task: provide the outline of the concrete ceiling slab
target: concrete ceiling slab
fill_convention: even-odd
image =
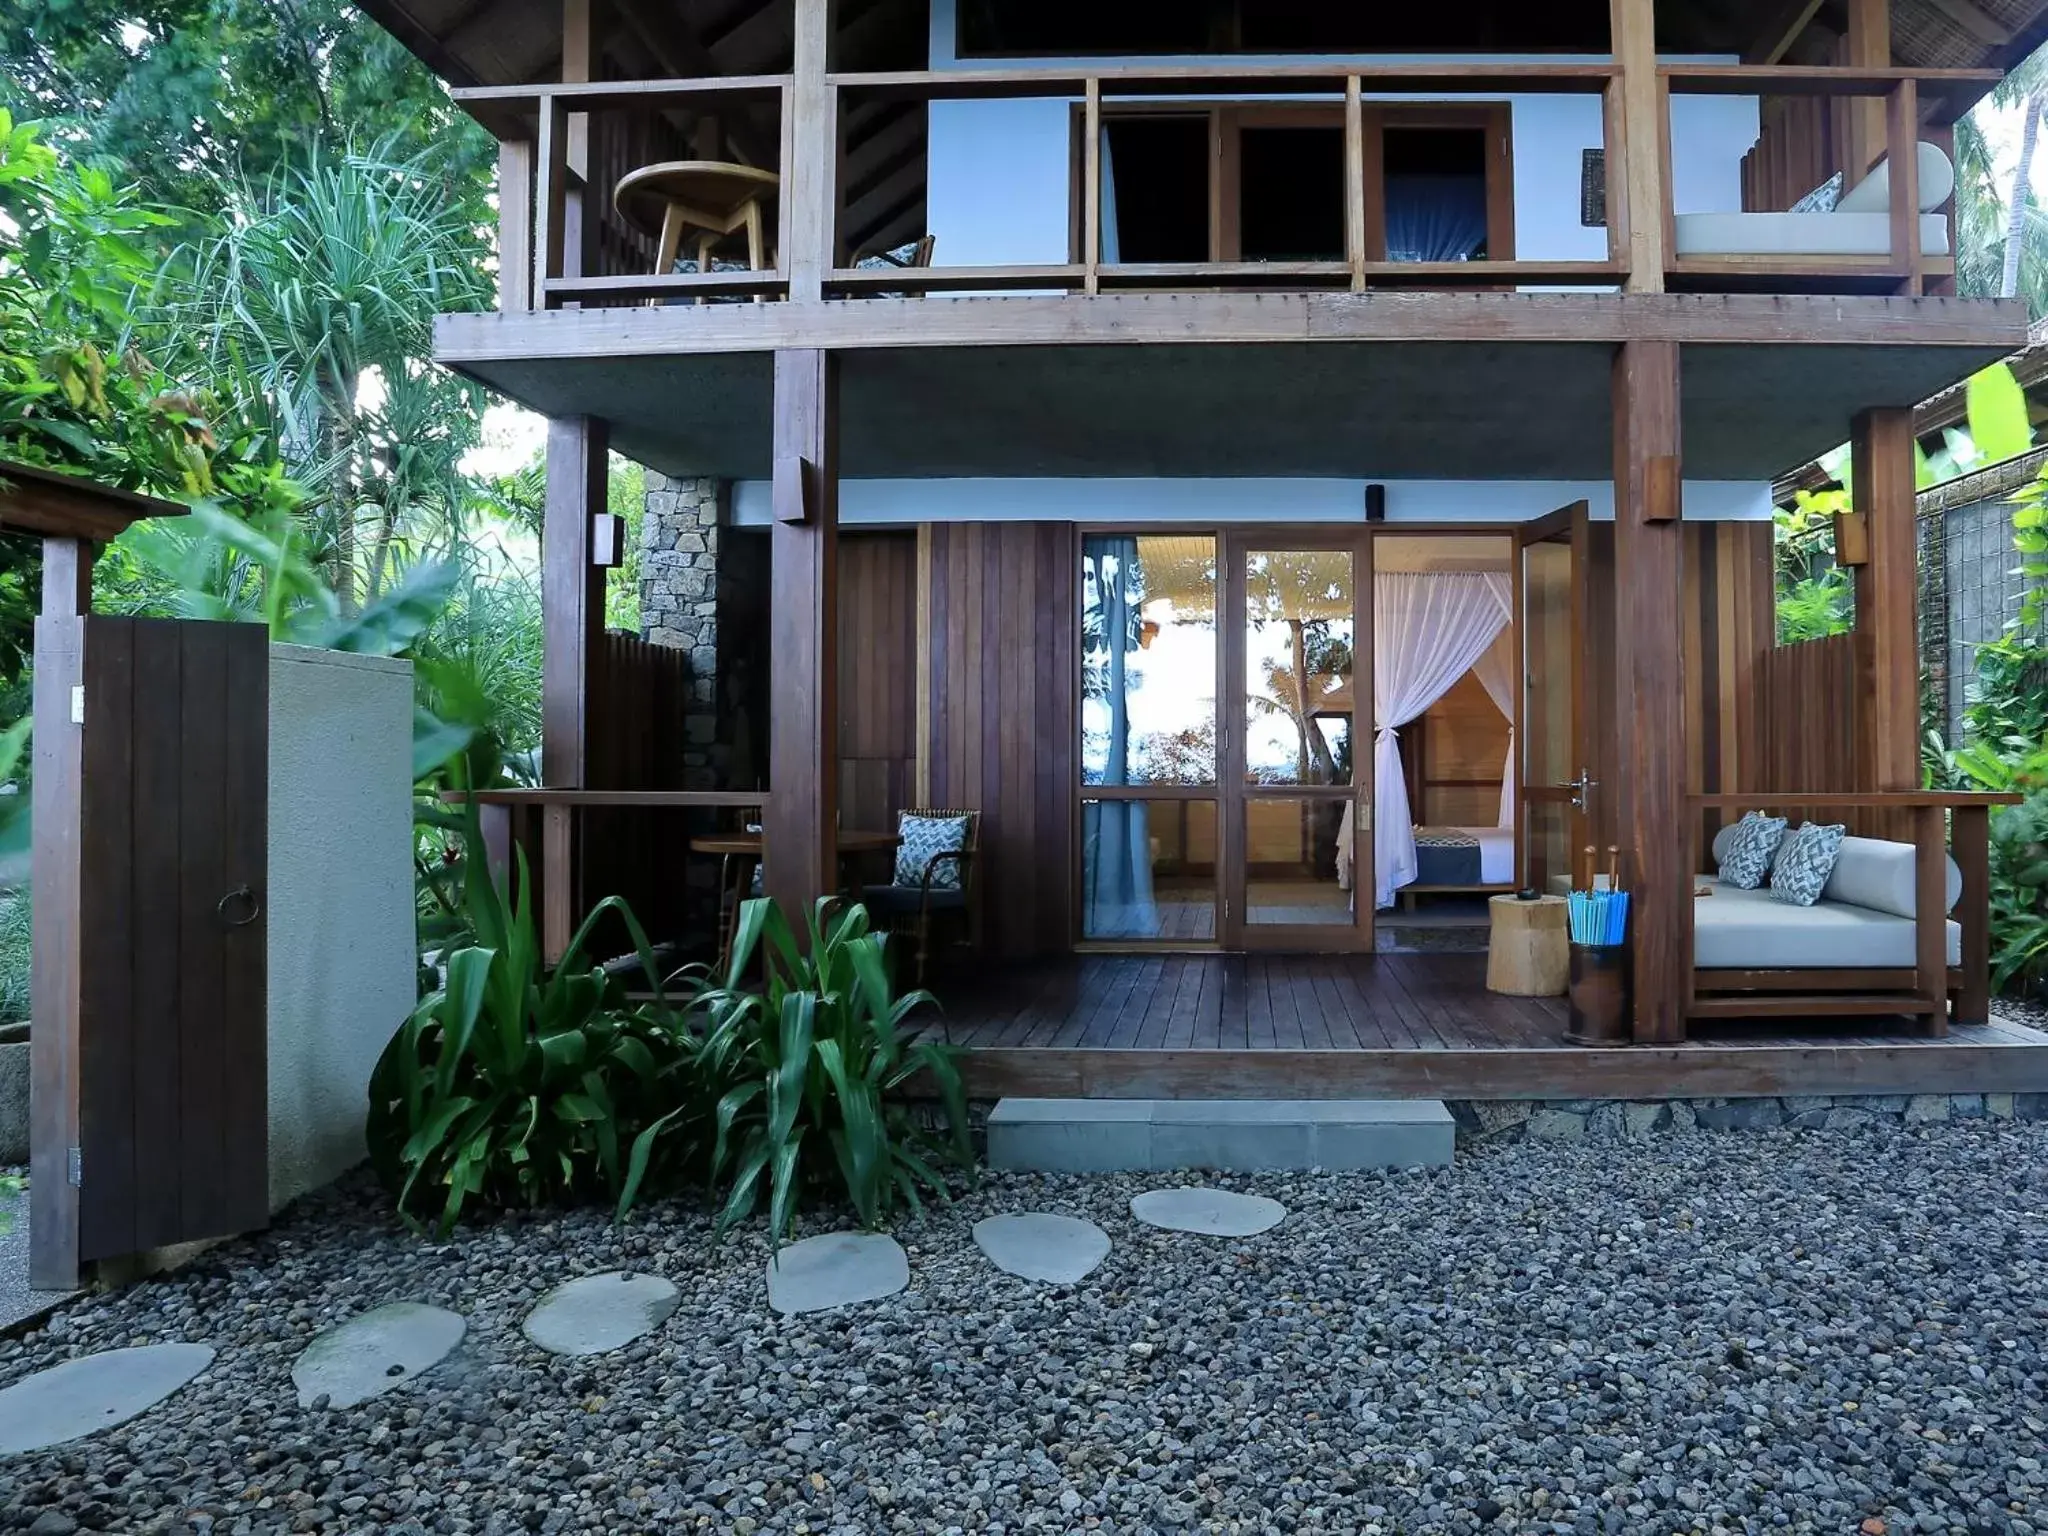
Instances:
[[[1611,475],[1610,347],[1601,343],[1351,342],[887,349],[842,354],[841,472],[850,478],[987,476],[1342,477],[1583,480]],[[1685,474],[1692,479],[1767,480],[1846,440],[1851,416],[1869,406],[1913,404],[1995,358],[1991,348],[1702,343],[1683,348],[1681,421]],[[668,473],[765,479],[771,468],[772,359],[764,353],[478,362],[474,375],[543,414],[605,417],[619,451]]]

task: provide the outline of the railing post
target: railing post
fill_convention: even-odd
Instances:
[[[1935,1010],[1928,1017],[1929,1032],[1938,1036],[1948,1032],[1946,942],[1946,816],[1941,806],[1923,806],[1913,812],[1916,848],[1915,928],[1916,950],[1916,993]]]
[[[1364,137],[1361,78],[1353,75],[1346,78],[1344,131],[1345,163],[1345,207],[1347,256],[1351,269],[1350,287],[1354,291],[1365,290],[1366,235],[1364,193]]]
[[[1919,232],[1918,139],[1917,83],[1909,78],[1896,83],[1886,100],[1887,146],[1891,258],[1900,275],[1900,293],[1915,296],[1922,290]]]
[[[1610,204],[1617,178],[1625,185],[1624,222],[1626,289],[1632,292],[1662,292],[1665,284],[1667,188],[1665,170],[1667,95],[1659,76],[1654,33],[1653,0],[1610,0],[1612,50],[1619,72],[1610,105],[1607,140],[1611,148],[1618,141],[1625,152],[1619,179],[1611,162],[1608,167]]]
[[[1091,295],[1099,292],[1099,268],[1101,256],[1101,138],[1099,78],[1092,75],[1086,81],[1084,101],[1084,160],[1082,224],[1082,259],[1084,266],[1084,291]]]
[[[543,310],[553,307],[547,280],[563,275],[564,236],[568,174],[567,147],[567,115],[556,96],[544,92],[539,99],[539,131],[536,155],[537,197],[530,302],[532,308]]]
[[[1989,812],[1985,806],[1962,806],[1952,813],[1950,833],[1952,852],[1962,879],[1957,915],[1961,928],[1960,983],[1955,1016],[1957,1024],[1981,1024],[1990,1021],[1990,961]]]
[[[822,300],[825,275],[832,265],[836,232],[837,155],[836,92],[826,79],[832,31],[832,0],[794,0],[792,84],[788,99],[786,142],[789,151],[781,172],[786,194],[781,242],[791,301],[804,302]]]
[[[535,264],[533,244],[535,145],[528,140],[508,140],[499,145],[498,201],[499,310],[505,314],[532,309]]]

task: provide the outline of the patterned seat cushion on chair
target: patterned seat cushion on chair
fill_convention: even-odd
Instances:
[[[1786,832],[1786,818],[1766,816],[1759,812],[1748,812],[1741,817],[1720,851],[1719,873],[1722,883],[1741,889],[1752,890],[1762,886],[1770,872],[1773,859]]]
[[[1820,825],[1808,823],[1787,836],[1771,872],[1769,893],[1772,899],[1800,907],[1810,907],[1818,901],[1833,870],[1847,828],[1840,824]]]
[[[961,851],[965,846],[968,817],[927,817],[901,813],[898,824],[899,843],[894,875],[895,885],[916,888],[923,886],[926,868],[934,857],[942,853]],[[932,870],[931,889],[960,889],[960,860],[945,860]]]

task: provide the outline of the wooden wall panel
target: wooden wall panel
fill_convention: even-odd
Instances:
[[[1696,522],[1684,524],[1685,551],[1682,581],[1685,711],[1687,730],[1687,792],[1718,793],[1741,789],[1751,781],[1760,746],[1757,717],[1755,671],[1774,638],[1771,525],[1766,522]],[[1707,847],[1720,821],[1720,813],[1708,812],[1703,822],[1701,847]]]
[[[929,531],[926,661],[929,799],[980,810],[986,949],[995,956],[1016,957],[1062,952],[1072,945],[1078,582],[1073,528],[1063,523],[934,524]]]
[[[914,531],[842,536],[839,561],[839,679],[840,804],[843,826],[862,829],[893,829],[897,812],[914,804],[917,737],[918,542]]]
[[[1493,825],[1499,820],[1499,780],[1508,749],[1509,723],[1474,674],[1468,673],[1424,713],[1420,770],[1422,790],[1416,819],[1430,825]]]

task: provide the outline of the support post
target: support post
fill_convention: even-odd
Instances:
[[[535,144],[521,139],[499,144],[498,198],[499,312],[509,314],[534,309],[532,286],[536,267],[533,248],[535,199],[534,174]]]
[[[1845,65],[1859,69],[1883,69],[1892,67],[1890,0],[1846,0]],[[1855,187],[1885,153],[1887,142],[1887,102],[1883,97],[1851,97],[1847,104],[1848,122],[1845,190]]]
[[[784,136],[789,156],[783,169],[785,197],[781,260],[788,274],[789,300],[800,302],[822,300],[824,275],[833,266],[837,228],[836,210],[838,143],[835,90],[827,83],[833,22],[832,0],[795,0],[791,91],[788,99],[791,121]]]
[[[1610,218],[1615,217],[1615,195],[1621,192],[1619,231],[1625,235],[1626,290],[1630,292],[1663,292],[1665,284],[1666,250],[1665,122],[1666,100],[1657,72],[1653,0],[1610,0],[1612,51],[1620,70],[1619,88],[1608,97],[1610,119],[1618,107],[1619,125],[1609,121],[1607,166]],[[1615,165],[1611,152],[1618,143],[1624,153],[1621,166]]]
[[[1855,568],[1855,627],[1871,660],[1870,691],[1860,716],[1864,738],[1857,746],[1865,782],[1843,788],[1909,792],[1920,788],[1916,513],[1912,418],[1909,408],[1878,408],[1861,413],[1852,421],[1851,482],[1858,510],[1865,515],[1867,563]]]
[[[84,616],[91,609],[92,544],[78,538],[51,536],[44,538],[42,602],[34,639],[32,844],[30,1285],[45,1289],[72,1289],[79,1282],[79,1189],[71,1182],[70,1149],[80,1144],[82,845],[83,738],[72,708],[73,690],[83,679]]]
[[[838,764],[837,739],[837,358],[821,350],[778,351],[774,363],[774,467],[771,544],[769,801],[764,813],[764,889],[795,923],[815,899],[836,889]]]
[[[596,242],[596,199],[608,195],[608,189],[593,189],[587,184],[590,170],[590,114],[586,112],[565,113],[564,157],[568,173],[563,216],[563,276],[575,277],[593,275],[591,258]],[[562,82],[584,84],[594,79],[595,46],[592,22],[593,0],[563,0]]]
[[[592,669],[596,665],[604,611],[604,571],[592,561],[593,518],[606,502],[608,430],[604,421],[580,417],[549,421],[542,558],[543,652],[542,705],[542,783],[547,788],[587,788]],[[549,804],[543,819],[541,928],[543,955],[551,964],[562,955],[576,921],[572,809]]]
[[[1638,1044],[1682,1041],[1692,978],[1692,874],[1684,837],[1686,757],[1683,662],[1682,593],[1683,531],[1676,506],[1658,504],[1678,496],[1678,476],[1660,473],[1655,462],[1679,454],[1679,356],[1676,342],[1623,343],[1616,357],[1613,379],[1616,626],[1617,823],[1632,899],[1630,915],[1634,1002],[1633,1035]]]

